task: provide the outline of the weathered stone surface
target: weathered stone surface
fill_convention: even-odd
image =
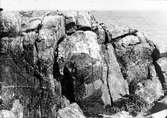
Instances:
[[[24,110],[23,106],[20,102],[20,100],[16,99],[13,103],[13,105],[11,111],[15,114],[17,118],[23,118],[23,110]]]
[[[113,107],[110,108],[112,109],[108,110],[112,113],[116,113],[120,111],[126,111],[133,116],[136,116],[142,113],[145,113],[150,107],[150,106],[144,99],[139,96],[135,94],[131,94],[127,95],[121,96],[123,97],[118,100],[114,102]]]
[[[110,106],[117,104],[118,109],[125,108],[122,110],[133,112],[140,112],[144,109],[146,105],[145,101],[150,104],[160,98],[163,94],[162,87],[165,93],[166,91],[166,74],[165,76],[167,62],[166,58],[162,58],[155,62],[160,56],[158,48],[142,34],[136,30],[128,27],[116,27],[114,26],[110,29],[106,28],[104,24],[99,24],[87,11],[70,11],[61,13],[57,11],[32,11],[8,12],[2,11],[0,15],[0,100],[0,111],[0,115],[5,114],[7,118],[23,117],[27,118],[46,117],[58,117],[62,118],[67,117],[80,117],[84,118],[84,116],[78,105],[74,104],[69,106],[70,102],[77,102],[83,110],[86,116],[95,117],[102,113]],[[63,92],[66,97],[61,96]],[[5,109],[11,109],[11,111],[3,110]],[[155,70],[152,63],[155,65]]]
[[[159,78],[162,84],[165,95],[167,94],[167,58],[165,57],[158,59],[156,63],[157,74],[159,75]]]
[[[55,48],[58,40],[64,36],[65,34],[64,17],[56,14],[43,12],[34,13],[33,11],[31,12],[2,12],[1,22],[0,39],[0,70],[1,92],[1,98],[2,102],[1,109],[10,109],[13,100],[17,98],[23,101],[24,110],[23,117],[37,117],[40,115],[43,117],[49,117],[53,104],[57,104],[57,109],[59,108],[61,101],[61,86],[54,76],[53,71],[55,59]]]
[[[12,108],[9,112],[9,110],[1,110],[0,113],[0,118],[23,118],[23,107],[20,103],[18,99],[14,100]]]
[[[61,108],[64,108],[70,105],[70,102],[64,95],[61,100]]]
[[[7,110],[1,110],[0,113],[0,118],[17,118],[15,114],[11,111]]]
[[[59,59],[63,59],[66,65],[64,66],[60,65],[60,70],[64,69],[64,76],[68,75],[67,78],[64,78],[62,82],[67,83],[70,81],[73,81],[69,83],[73,84],[74,84],[74,91],[73,91],[77,100],[83,99],[83,97],[89,96],[93,94],[96,90],[100,89],[100,88],[102,84],[101,78],[102,76],[101,68],[102,58],[100,54],[100,47],[97,42],[96,38],[96,34],[92,32],[88,31],[84,32],[79,31],[74,34],[59,45]],[[70,79],[68,74],[71,74],[72,77],[70,78],[73,80],[66,80],[64,79]],[[97,85],[95,84],[96,82],[97,84]],[[68,85],[71,86],[73,85]]]
[[[153,44],[145,38],[138,35],[137,36],[129,35],[131,36],[127,36],[123,38],[122,38],[114,43],[115,45],[115,50],[117,57],[119,63],[120,63],[123,75],[124,75],[124,78],[126,78],[128,82],[130,87],[130,92],[133,93],[135,88],[132,88],[136,85],[135,84],[143,80],[147,79],[148,75],[148,64],[149,66],[152,62],[152,54],[155,48]]]
[[[10,109],[13,99],[18,98],[23,101],[23,105],[26,111],[29,111],[29,115],[31,116],[32,115],[29,109],[30,108],[32,108],[38,100],[38,99],[34,98],[38,96],[38,94],[36,90],[39,86],[39,82],[37,78],[33,75],[34,73],[32,69],[33,68],[27,67],[30,66],[23,62],[21,58],[20,59],[16,61],[13,57],[9,56],[4,56],[4,55],[0,57],[0,72],[1,90],[1,98],[2,102],[1,109]],[[25,113],[24,115],[26,116]]]
[[[117,61],[117,58],[116,58],[113,46],[111,44],[107,44],[104,48],[106,48],[106,51],[105,49],[103,53],[104,55],[103,59],[104,57],[105,64],[103,66],[106,73],[105,72],[103,78],[105,78],[107,79],[103,81],[109,86],[109,90],[111,94],[113,102],[114,101],[115,101],[120,98],[121,98],[123,94],[124,95],[129,94],[129,90],[127,81],[125,80],[124,79],[121,72],[120,67]]]
[[[78,101],[82,108],[86,109],[85,110],[84,112],[88,112],[93,114],[97,114],[98,112],[103,111],[103,106],[106,105],[110,105],[112,104],[112,100],[115,100],[114,101],[118,99],[123,95],[128,94],[128,86],[122,75],[114,53],[114,50],[111,44],[107,46],[102,48],[97,42],[97,37],[95,33],[90,31],[79,31],[73,34],[62,42],[60,44],[58,48],[59,52],[59,60],[60,69],[62,73],[64,76],[62,80],[62,90],[64,95],[71,101]]]
[[[75,103],[74,103],[70,105],[69,106],[59,110],[57,113],[57,117],[54,118],[86,118],[83,113],[79,106]]]
[[[11,11],[7,12],[3,12],[2,10],[0,20],[0,37],[5,36],[15,36],[20,32],[21,28],[20,23],[21,25],[21,19],[19,18],[21,18],[19,13],[17,12],[9,12]]]
[[[157,78],[156,72],[154,66],[155,65],[151,65],[150,67],[149,65],[149,75],[150,73],[149,77],[150,76],[148,80],[145,80],[140,83],[138,83],[139,86],[138,91],[137,89],[135,93],[144,99],[147,103],[151,104],[152,103],[158,99],[162,96],[164,95],[164,93],[160,82],[158,76]]]
[[[91,14],[90,16],[89,12],[81,11],[79,12],[77,12],[77,25],[80,26],[87,27],[91,27],[92,23],[91,25]]]
[[[103,44],[107,41],[106,40],[107,35],[103,27],[101,27],[103,26],[98,24],[98,23],[94,24],[93,25],[93,30],[97,35],[98,42],[99,44]]]
[[[112,24],[112,26],[111,24],[109,29],[108,27],[109,32],[112,34],[112,38],[115,38],[120,36],[123,35],[127,34],[134,31],[136,29],[133,29],[127,26],[121,26],[123,25],[119,26],[121,25]]]

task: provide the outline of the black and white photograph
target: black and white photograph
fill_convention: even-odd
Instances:
[[[0,118],[167,118],[167,0],[0,0]]]

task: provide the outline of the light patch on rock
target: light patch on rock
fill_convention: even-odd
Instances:
[[[1,110],[0,113],[0,118],[17,118],[15,114],[11,111],[7,110]]]
[[[13,106],[11,110],[17,117],[18,118],[23,118],[23,108],[24,110],[23,106],[18,99],[13,102]]]
[[[59,110],[57,113],[57,117],[55,118],[86,118],[83,114],[83,113],[79,106],[75,103],[74,103],[70,105],[69,106]]]
[[[102,118],[133,118],[129,113],[125,111],[120,111],[122,112],[119,112],[113,115],[99,114],[102,116],[104,117]]]
[[[166,118],[167,116],[167,109],[166,109],[164,110],[163,110],[159,112],[152,114],[146,118]]]

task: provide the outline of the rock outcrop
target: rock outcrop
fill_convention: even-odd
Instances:
[[[121,112],[115,115],[115,117],[121,117],[120,113],[129,117],[132,115],[145,111],[147,105],[150,105],[163,97],[166,93],[166,84],[167,80],[166,75],[166,68],[167,62],[166,57],[160,58],[161,56],[157,46],[137,30],[126,27],[116,27],[114,26],[109,29],[102,23],[98,23],[95,19],[89,12],[82,11],[67,11],[63,12],[55,11],[1,11],[0,14],[0,111],[1,117],[8,118],[34,118],[43,117],[48,118],[52,117],[65,118],[85,118],[85,115],[89,117],[100,117],[100,114],[110,114],[114,112]],[[107,117],[111,115],[103,115]]]

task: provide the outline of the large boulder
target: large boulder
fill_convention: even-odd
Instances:
[[[102,47],[98,44],[97,40],[97,36],[94,32],[90,31],[78,31],[66,39],[58,45],[59,63],[60,69],[63,75],[64,75],[62,81],[62,91],[65,96],[71,101],[76,101],[82,106],[80,107],[85,109],[84,113],[85,112],[88,112],[94,114],[99,112],[103,110],[103,106],[108,105],[112,105],[112,101],[117,99],[121,97],[121,95],[129,94],[128,93],[128,89],[126,81],[124,80],[120,70],[119,65],[116,60],[116,59],[112,45],[108,45],[106,48],[103,44],[103,50]]]
[[[64,76],[63,81],[62,79],[62,84],[71,83],[71,85],[69,84],[74,90],[70,92],[74,92],[75,100],[81,100],[85,97],[87,97],[91,95],[97,90],[101,88],[102,82],[101,80],[102,76],[102,58],[100,54],[100,47],[97,42],[96,38],[96,34],[90,31],[82,32],[84,31],[78,31],[68,38],[62,42],[60,44],[58,48],[59,52],[59,63],[61,72],[63,72]],[[66,88],[63,89],[65,93],[69,93],[68,90],[70,89]],[[60,63],[61,61],[62,59],[65,63]],[[101,93],[100,91],[102,90],[99,90],[100,94]]]
[[[153,52],[155,48],[154,44],[139,33],[137,33],[134,35],[130,34],[119,39],[114,42],[114,45],[117,58],[119,63],[120,63],[122,72],[124,76],[124,78],[128,81],[129,85],[130,93],[134,93],[136,88],[137,87],[135,87],[137,83],[148,78],[148,66],[153,62],[152,55]]]

